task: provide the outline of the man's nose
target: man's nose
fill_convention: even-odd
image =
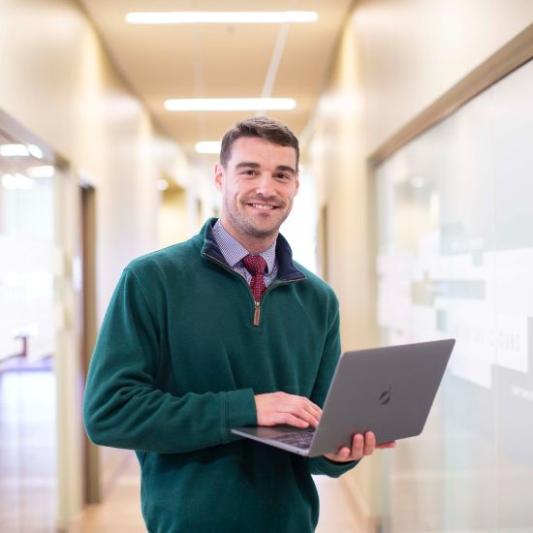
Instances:
[[[265,196],[271,196],[275,194],[275,183],[274,177],[267,173],[262,173],[259,178],[256,184],[256,193]]]

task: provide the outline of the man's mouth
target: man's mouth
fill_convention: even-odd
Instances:
[[[275,204],[263,203],[250,203],[250,202],[246,204],[251,207],[263,210],[270,210],[277,209],[279,206]]]

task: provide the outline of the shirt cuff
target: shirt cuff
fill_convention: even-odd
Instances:
[[[226,392],[225,413],[226,426],[225,429],[227,441],[234,440],[240,438],[231,433],[231,429],[246,426],[257,426],[257,417],[255,399],[253,389],[249,388]]]
[[[310,458],[310,469],[312,474],[325,475],[335,478],[339,477],[357,465],[360,461],[340,462],[335,462],[330,460],[323,456]]]

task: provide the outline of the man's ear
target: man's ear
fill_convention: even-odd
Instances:
[[[224,175],[224,169],[222,164],[217,162],[214,166],[214,172],[215,184],[218,190],[222,190],[222,186]]]

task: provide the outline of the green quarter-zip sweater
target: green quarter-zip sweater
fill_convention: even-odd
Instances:
[[[132,261],[123,272],[104,319],[89,370],[84,403],[85,424],[90,437],[96,444],[136,450],[141,468],[141,494],[143,515],[150,533],[305,533],[314,531],[318,520],[319,502],[311,473],[338,477],[357,463],[337,464],[322,457],[310,459],[232,435],[230,428],[257,423],[254,395],[278,391],[304,396],[322,406],[340,353],[338,303],[330,286],[292,260],[290,247],[280,234],[277,243],[278,276],[264,294],[260,305],[256,305],[247,282],[227,265],[211,233],[215,219],[208,220],[199,234],[189,240]]]

